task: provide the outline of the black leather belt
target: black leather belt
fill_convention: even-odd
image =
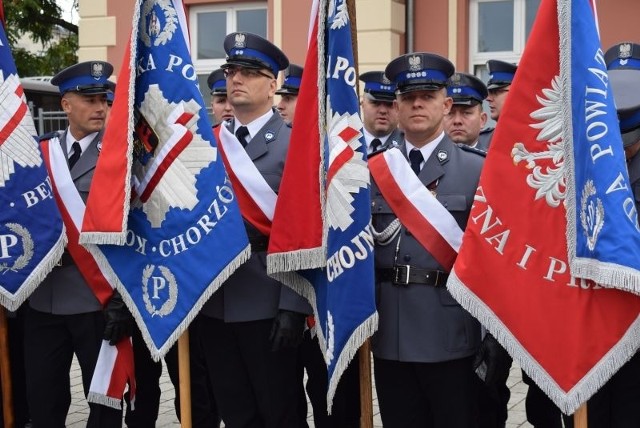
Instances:
[[[69,252],[65,249],[61,257],[56,266],[60,267],[63,266],[68,266],[74,264],[74,261],[72,257]]]
[[[448,273],[443,271],[422,269],[408,265],[397,265],[392,268],[376,269],[377,279],[380,281],[389,281],[396,285],[401,285],[405,286],[410,283],[417,284],[430,285],[436,287],[443,286],[447,283]]]
[[[262,252],[267,251],[268,247],[269,241],[268,237],[263,235],[264,236],[257,236],[249,237],[249,240],[251,247],[252,252]]]

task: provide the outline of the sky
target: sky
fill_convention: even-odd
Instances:
[[[62,9],[62,18],[75,24],[77,24],[79,18],[77,10],[73,9],[73,5],[74,1],[72,0],[56,0],[56,2]]]

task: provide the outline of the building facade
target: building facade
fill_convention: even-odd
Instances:
[[[472,72],[484,78],[486,60],[499,59],[515,63],[519,61],[541,0],[356,0],[356,19],[358,31],[358,55],[360,72],[383,68],[390,60],[403,53],[415,51],[430,51],[448,57],[459,71]],[[263,35],[282,48],[292,62],[303,65],[305,57],[311,0],[183,0],[189,25],[192,55],[201,83],[205,83],[207,74],[224,62],[223,38],[227,33],[241,30]],[[117,77],[131,29],[134,0],[79,0],[79,26],[80,60],[100,59],[113,63]],[[622,41],[640,42],[635,21],[640,14],[640,3],[636,0],[609,0],[597,2],[602,43],[605,48]]]

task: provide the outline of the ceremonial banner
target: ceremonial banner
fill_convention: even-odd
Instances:
[[[115,284],[135,318],[154,359],[161,358],[185,329],[214,291],[249,257],[250,249],[236,199],[220,158],[210,122],[197,83],[197,76],[191,61],[182,2],[169,0],[138,0],[135,5],[131,41],[119,76],[112,113],[107,126],[85,213],[81,240],[97,258],[101,266]]]
[[[327,400],[329,408],[341,375],[361,345],[377,328],[377,315],[374,296],[373,235],[370,224],[370,186],[366,158],[366,145],[364,141],[356,91],[357,76],[351,37],[351,23],[346,0],[322,0],[313,2],[309,46],[293,125],[291,142],[272,225],[268,259],[269,272],[307,297],[314,307],[317,331],[328,371],[328,391]],[[302,272],[303,277],[284,273],[308,268],[319,268]]]
[[[640,342],[640,298],[622,291],[604,288],[590,280],[578,279],[571,275],[568,252],[574,241],[595,244],[610,260],[619,255],[618,263],[636,253],[635,219],[627,217],[628,181],[602,51],[599,44],[593,11],[588,0],[543,0],[492,141],[458,257],[448,283],[452,295],[490,331],[564,413],[571,414],[603,385],[636,351]],[[605,228],[622,228],[628,234],[604,239]],[[611,277],[613,284],[621,278]]]
[[[0,304],[10,310],[16,310],[59,261],[66,241],[63,224],[52,195],[51,183],[40,153],[33,121],[27,105],[3,26],[0,25],[0,298]]]
[[[561,138],[565,144],[567,193],[567,232],[571,271],[574,276],[588,278],[602,284],[640,294],[640,229],[638,225],[635,198],[630,188],[613,95],[606,71],[606,65],[594,22],[586,19],[591,11],[587,1],[574,1],[565,5],[562,34],[572,34],[561,47],[561,55],[564,60],[560,76],[562,87],[572,89],[561,92],[560,105],[570,108],[571,114],[561,115]],[[537,181],[543,186],[551,181],[542,174]],[[595,12],[595,0],[591,0],[593,8]],[[532,152],[524,155],[535,156]]]

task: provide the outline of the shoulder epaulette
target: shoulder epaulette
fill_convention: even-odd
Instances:
[[[60,131],[52,131],[38,137],[38,142],[46,140],[49,140],[60,135]]]
[[[482,129],[480,132],[480,134],[484,134],[489,133],[494,131],[496,129],[493,127],[489,127]]]
[[[462,150],[479,155],[483,157],[486,157],[486,151],[473,147],[468,146],[468,145],[460,143],[456,145],[462,149]]]
[[[367,155],[367,159],[384,152],[390,148],[395,147],[397,146],[390,146],[384,145],[380,147],[377,150],[372,152]]]

